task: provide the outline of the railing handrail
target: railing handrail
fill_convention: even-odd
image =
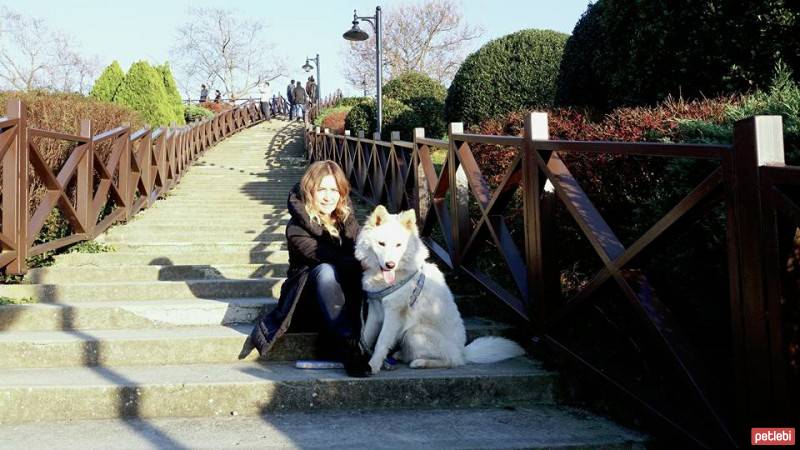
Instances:
[[[93,135],[91,120],[82,120],[79,135],[29,127],[25,104],[19,100],[8,100],[7,115],[0,122],[0,129],[10,140],[0,154],[3,174],[2,195],[2,217],[0,265],[9,274],[23,274],[28,270],[26,258],[96,237],[117,221],[125,221],[142,209],[151,206],[159,196],[173,188],[186,170],[201,154],[220,141],[246,127],[264,120],[260,110],[252,100],[205,119],[182,126],[158,127],[145,126],[134,131],[126,124]],[[30,143],[29,137],[41,137],[77,143],[61,168],[50,168]],[[71,226],[71,234],[53,241],[33,245],[46,219],[58,203]],[[33,216],[28,214],[31,207],[29,168],[42,179],[49,195],[37,205]],[[112,140],[112,149],[106,162],[95,161],[94,145]],[[76,197],[74,205],[65,190],[72,178],[76,179]],[[107,216],[98,221],[101,212],[111,198],[116,205]],[[94,178],[97,170],[99,181]]]
[[[432,251],[447,265],[469,275],[529,321],[540,341],[586,366],[603,379],[619,387],[696,443],[702,443],[669,416],[617,383],[610,375],[581,358],[548,332],[606,280],[615,280],[638,307],[648,330],[673,359],[678,372],[702,403],[720,445],[742,444],[740,431],[772,417],[788,418],[791,404],[780,368],[786,357],[776,352],[775,336],[780,336],[780,276],[766,273],[780,266],[772,244],[777,238],[766,234],[778,228],[765,223],[776,217],[770,208],[779,208],[800,227],[800,207],[775,192],[776,183],[800,185],[800,168],[784,165],[781,116],[760,116],[737,121],[732,145],[572,141],[549,140],[547,114],[534,112],[526,119],[523,136],[493,136],[464,133],[461,124],[450,124],[447,140],[425,138],[424,128],[415,129],[413,141],[400,141],[395,134],[390,142],[345,131],[342,135],[308,126],[305,139],[308,160],[331,159],[340,164],[353,185],[352,192],[372,204],[382,203],[392,212],[412,207],[417,213],[421,234]],[[720,198],[727,204],[731,323],[736,359],[738,409],[735,424],[726,421],[708,392],[713,383],[705,377],[703,364],[680,336],[679,327],[671,322],[669,310],[654,294],[643,300],[625,277],[613,275],[630,271],[622,266],[690,212]],[[709,159],[718,160],[721,165],[637,241],[627,247],[618,240],[558,155],[571,153],[596,153]],[[565,307],[552,311],[546,302],[554,274],[544,231],[550,228],[555,201],[564,205],[602,260],[605,267]],[[481,272],[461,265],[465,254],[475,248],[481,226],[491,228],[485,235],[503,252],[522,297],[515,296]],[[470,151],[471,143],[517,147],[516,158],[498,187],[491,191]],[[501,213],[492,210],[499,195],[509,189],[521,189],[524,213],[524,248],[517,249],[504,225],[489,223]],[[441,175],[434,168],[429,153],[434,146],[448,150]],[[470,223],[468,193],[472,193],[482,216],[475,225]],[[444,246],[428,238],[430,220],[440,225]],[[653,291],[644,274],[631,273],[645,292]],[[769,292],[770,306],[766,308],[764,293]]]

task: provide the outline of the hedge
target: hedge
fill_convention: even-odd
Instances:
[[[800,68],[800,2],[784,0],[766,0],[742,4],[726,0],[653,2],[636,2],[609,0],[598,0],[588,8],[574,29],[565,49],[559,76],[557,100],[560,105],[587,105],[605,110],[622,105],[655,104],[670,95],[689,99],[712,97],[722,94],[746,92],[758,87],[765,88],[769,83],[772,66],[781,59],[797,72]]]
[[[406,120],[412,112],[411,108],[394,99],[389,98],[385,98],[382,105],[383,113],[383,130],[381,138],[384,140],[390,139],[391,131],[400,131],[404,134],[403,138],[407,140],[410,130],[406,125]],[[352,107],[345,119],[345,129],[350,130],[355,136],[359,130],[364,131],[365,137],[370,138],[376,130],[375,125],[375,105],[374,101],[365,102],[359,103]]]
[[[530,29],[520,31],[491,41],[467,58],[459,69],[449,89],[445,104],[445,117],[448,122],[463,122],[467,125],[477,124],[485,119],[495,117],[524,108],[552,106],[555,96],[556,80],[567,35],[556,31]]]
[[[385,85],[383,92],[385,96],[401,102],[412,109],[413,114],[405,116],[402,123],[396,124],[403,128],[402,132],[406,135],[405,139],[410,138],[410,130],[416,127],[425,127],[427,137],[439,138],[445,133],[446,129],[444,118],[444,101],[447,95],[445,87],[435,80],[421,73],[411,71],[394,78]]]

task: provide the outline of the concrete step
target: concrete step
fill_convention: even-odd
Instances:
[[[203,204],[202,200],[202,196],[198,196],[195,202],[188,203],[177,207],[171,203],[159,205],[157,201],[155,206],[146,211],[173,211],[180,210],[181,215],[191,213],[200,215],[204,214],[218,217],[223,216],[228,213],[237,213],[244,216],[250,215],[255,216],[263,214],[284,214],[287,212],[286,205],[286,198],[283,198],[280,203],[259,205],[257,209],[250,207],[244,210],[241,206],[216,205],[212,208]]]
[[[95,366],[113,367],[118,366],[197,364],[206,363],[235,363],[252,328],[252,323],[236,323],[227,325],[199,325],[175,327],[160,321],[159,327],[145,328],[88,329],[71,328],[64,330],[8,331],[0,332],[0,365],[1,369]],[[314,345],[317,333],[289,333],[278,341],[268,356],[271,361],[283,361],[314,358]],[[479,336],[503,334],[509,332],[509,327],[478,319],[466,320],[469,340]],[[148,315],[155,318],[158,308],[148,307],[137,310],[142,323],[146,321]],[[249,360],[258,359],[258,352],[252,351],[245,358]],[[263,305],[268,309],[274,307],[276,302],[272,301]],[[248,322],[252,322],[257,315],[248,316]],[[171,315],[176,316],[178,311],[173,310]],[[135,314],[127,309],[128,316]]]
[[[196,246],[191,249],[181,248],[174,250],[160,251],[150,248],[124,248],[119,251],[102,253],[73,253],[56,256],[57,267],[98,267],[155,265],[159,266],[180,265],[205,265],[211,267],[228,264],[232,265],[245,264],[288,264],[288,251],[260,251],[258,246],[251,246],[252,250],[241,246],[233,246],[217,251],[204,251]]]
[[[195,242],[200,243],[217,241],[222,239],[239,241],[266,242],[285,240],[285,226],[275,226],[264,229],[254,228],[247,229],[240,227],[225,234],[215,231],[194,230],[194,231],[178,229],[168,230],[156,233],[144,228],[129,230],[122,228],[107,232],[103,240],[110,243],[132,241],[171,242]]]
[[[15,305],[0,305],[0,330],[5,332],[18,331],[57,331],[160,328],[183,326],[229,325],[253,322],[263,310],[269,310],[277,304],[277,299],[270,297],[252,297],[246,298],[211,299],[182,299],[139,301],[128,301],[124,300],[67,302],[55,304],[38,303]]]
[[[426,448],[447,450],[454,449],[541,449],[570,448],[615,450],[644,448],[650,443],[646,435],[618,426],[612,422],[580,409],[547,405],[531,405],[517,408],[435,409],[349,411],[278,412],[263,415],[202,418],[133,419],[123,420],[66,421],[0,426],[0,434],[7,439],[0,442],[0,449],[16,449],[16,443],[23,442],[30,448],[58,448],[64,450],[103,450],[184,448],[247,449],[327,449],[336,448],[393,449]]]
[[[197,298],[212,299],[262,297],[266,296],[278,297],[285,278],[264,278],[260,279],[234,280],[197,280],[152,282],[148,281],[102,282],[66,284],[4,285],[0,287],[0,295],[15,298],[31,297],[42,303],[52,303],[109,300],[152,300]]]
[[[198,215],[197,218],[203,218],[219,220],[253,219],[268,220],[287,220],[291,217],[285,207],[280,211],[252,211],[254,210],[243,211],[239,214],[231,216],[221,216],[213,211],[206,211],[205,215]],[[168,209],[163,209],[159,210],[153,209],[146,209],[135,216],[127,223],[131,224],[140,221],[147,221],[161,219],[172,219],[187,220],[182,212]]]
[[[112,245],[115,251],[120,252],[135,252],[163,256],[179,253],[238,252],[250,252],[281,251],[286,249],[285,237],[284,241],[262,242],[226,240],[217,240],[210,242],[203,243],[183,242],[163,242],[141,241],[114,242]],[[105,240],[99,237],[97,242],[104,242]]]
[[[166,231],[170,230],[193,231],[217,232],[224,236],[226,232],[246,230],[262,230],[281,231],[285,230],[285,226],[289,223],[288,219],[267,220],[258,218],[238,218],[210,219],[189,224],[184,220],[175,219],[171,220],[166,220],[162,219],[158,220],[154,217],[145,220],[130,222],[123,226],[113,227],[106,232],[109,234],[113,234],[123,231],[136,231],[149,230],[157,232],[160,230]]]
[[[524,357],[493,364],[469,365],[453,369],[410,369],[404,365],[369,378],[357,379],[347,377],[342,370],[298,370],[291,363],[257,362],[189,365],[7,369],[0,372],[0,423],[6,424],[38,421],[98,419],[125,417],[151,418],[158,417],[204,417],[261,414],[288,411],[399,409],[420,407],[445,408],[512,406],[553,403],[556,375],[541,368],[539,364]]]
[[[69,284],[91,282],[98,280],[106,282],[139,281],[175,281],[225,279],[255,279],[267,277],[285,277],[288,269],[288,264],[266,264],[204,265],[155,265],[96,267],[55,266],[31,269],[25,277],[25,281],[34,284]]]

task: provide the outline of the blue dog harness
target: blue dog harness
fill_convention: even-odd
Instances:
[[[411,295],[411,299],[409,303],[409,307],[412,307],[417,300],[424,286],[426,276],[422,270],[418,270],[418,272],[413,274],[402,282],[388,287],[378,291],[365,291],[369,300],[379,300],[391,294],[404,286],[416,276],[417,278],[416,283]]]

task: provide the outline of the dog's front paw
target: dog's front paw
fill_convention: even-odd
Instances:
[[[376,374],[379,373],[382,367],[383,363],[383,361],[379,359],[373,358],[369,361],[369,365],[372,371],[372,374]]]

